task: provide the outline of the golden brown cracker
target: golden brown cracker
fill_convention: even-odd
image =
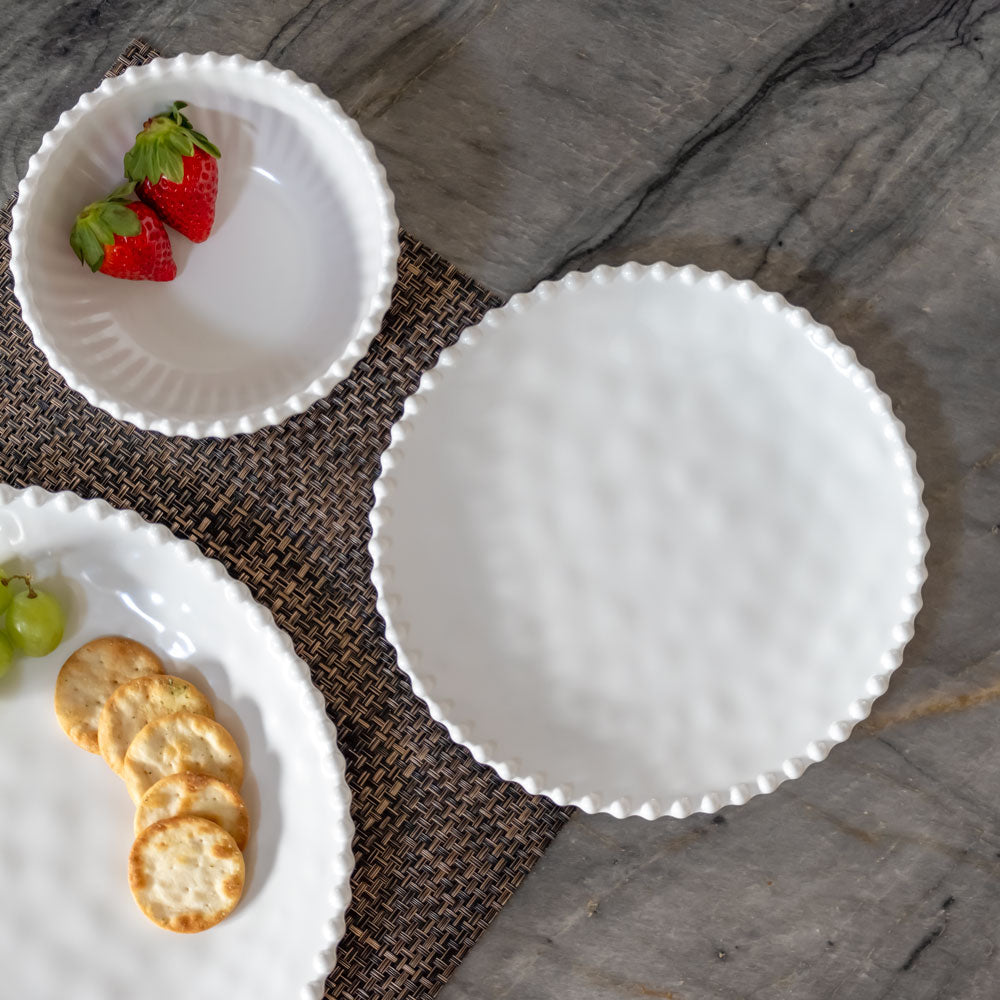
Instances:
[[[187,711],[214,719],[214,712],[208,699],[190,682],[168,674],[160,674],[134,678],[119,686],[106,700],[98,720],[98,740],[100,752],[109,765],[117,774],[121,774],[126,753],[133,739],[146,724],[154,719],[181,711]]]
[[[59,672],[55,689],[55,709],[60,725],[76,744],[92,753],[99,753],[98,726],[100,714],[107,699],[122,684],[137,677],[163,673],[163,665],[155,653],[143,644],[121,636],[106,636],[88,642],[69,657]]]
[[[223,781],[206,775],[181,772],[161,778],[144,793],[135,815],[135,830],[136,836],[149,826],[163,819],[181,815],[199,816],[218,824],[232,836],[241,851],[245,849],[249,833],[249,820],[246,805],[237,791]]]
[[[147,917],[159,926],[180,933],[195,933],[214,926],[231,913],[241,897],[245,880],[244,859],[232,836],[218,825],[199,816],[176,816],[156,822],[142,831],[133,844],[129,859],[129,884],[136,902]]]
[[[135,736],[126,753],[122,774],[134,803],[138,803],[145,791],[162,778],[172,773],[189,772],[216,777],[238,790],[242,784],[243,762],[239,749],[229,732],[217,722],[207,717],[188,712],[178,712],[151,721]]]

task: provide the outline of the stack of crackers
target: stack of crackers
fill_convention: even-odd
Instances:
[[[61,726],[77,745],[92,753],[99,753],[124,781],[136,807],[135,840],[129,857],[129,884],[142,913],[161,927],[183,933],[202,931],[218,923],[232,911],[241,897],[245,878],[244,850],[249,834],[248,812],[239,792],[243,778],[243,758],[230,733],[214,719],[213,708],[203,693],[188,681],[166,673],[160,659],[147,647],[126,637],[110,636],[91,641],[72,654],[59,672],[55,693],[55,710]]]

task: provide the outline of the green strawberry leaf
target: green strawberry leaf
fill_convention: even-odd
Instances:
[[[70,236],[70,245],[74,252],[81,262],[89,265],[92,271],[97,271],[103,263],[105,255],[104,247],[88,227],[75,225]]]
[[[165,138],[164,145],[168,148],[184,156],[188,156],[192,154],[194,146],[192,139],[188,134],[182,131],[177,131],[168,134]]]
[[[135,181],[126,180],[115,189],[108,195],[105,201],[110,202],[120,202],[126,204],[135,200]]]
[[[190,134],[194,144],[217,159],[222,157],[221,151],[201,133],[191,129]]]
[[[134,235],[130,230],[134,228],[138,219],[135,213],[125,205],[109,201],[103,211],[101,216],[113,233],[119,233],[123,235]],[[141,221],[139,224],[141,229]]]
[[[89,230],[101,245],[109,245],[114,243],[114,230],[110,224],[101,213],[94,213],[88,220],[89,226]]]
[[[94,271],[98,271],[104,262],[106,247],[114,244],[116,234],[128,237],[140,235],[143,226],[137,214],[127,207],[127,202],[133,199],[134,182],[129,182],[114,190],[106,199],[88,205],[79,213],[70,234],[70,245],[77,257]]]

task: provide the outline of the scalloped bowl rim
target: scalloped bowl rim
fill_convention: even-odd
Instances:
[[[886,691],[892,673],[898,668],[920,609],[929,543],[926,527],[928,512],[922,500],[923,482],[916,469],[916,455],[906,440],[904,424],[894,414],[890,398],[877,387],[873,373],[859,362],[854,351],[839,341],[830,327],[817,323],[806,309],[791,305],[781,294],[763,291],[754,281],[734,279],[723,271],[707,272],[693,265],[676,266],[663,262],[646,265],[630,262],[616,267],[601,265],[588,272],[571,272],[556,281],[545,280],[529,292],[516,294],[506,303],[487,312],[478,323],[465,329],[454,345],[443,350],[435,366],[424,373],[416,390],[405,402],[402,414],[392,428],[389,444],[381,456],[380,474],[373,487],[375,501],[370,513],[372,577],[377,596],[377,608],[385,624],[386,637],[396,650],[398,664],[435,720],[444,726],[453,740],[468,749],[476,761],[491,768],[502,779],[517,783],[530,794],[544,796],[561,806],[575,806],[590,814],[606,813],[620,819],[636,815],[651,820],[665,816],[683,818],[695,812],[710,814],[730,805],[741,805],[757,795],[770,793],[786,781],[799,777],[811,764],[825,759],[834,746],[847,740],[856,724],[869,716],[874,700]],[[637,803],[601,789],[577,790],[566,784],[551,784],[544,774],[521,774],[519,760],[494,760],[489,743],[476,733],[474,724],[458,725],[448,717],[446,706],[433,698],[428,689],[434,675],[420,676],[408,656],[401,635],[403,623],[395,619],[388,596],[387,571],[391,561],[389,546],[382,543],[383,512],[389,505],[391,473],[405,447],[410,423],[425,399],[455,365],[458,354],[476,345],[486,329],[500,326],[508,315],[520,313],[557,295],[572,292],[590,283],[601,285],[615,281],[634,282],[647,275],[661,282],[678,280],[690,286],[706,282],[717,293],[733,288],[746,301],[760,300],[767,312],[782,314],[842,372],[850,372],[855,387],[867,396],[873,412],[882,418],[882,431],[897,443],[896,462],[904,479],[904,493],[915,502],[915,521],[908,545],[914,560],[911,591],[900,602],[907,612],[892,630],[896,645],[882,656],[882,670],[867,679],[866,694],[847,706],[847,718],[831,723],[825,738],[812,740],[801,755],[785,759],[778,769],[758,774],[755,780],[666,802],[653,798]]]
[[[325,698],[312,681],[309,667],[296,653],[290,636],[277,625],[270,611],[257,601],[244,583],[233,578],[222,563],[203,554],[196,543],[178,538],[164,525],[148,521],[133,510],[115,508],[102,499],[86,499],[71,491],[53,493],[36,486],[17,488],[0,481],[0,510],[18,503],[33,508],[51,506],[67,514],[81,509],[94,521],[112,521],[124,535],[142,532],[148,544],[174,550],[180,563],[193,565],[210,580],[219,583],[228,602],[244,614],[248,630],[260,634],[262,643],[299,683],[299,693],[304,703],[312,706],[325,741],[320,766],[337,790],[333,801],[338,824],[331,832],[331,840],[339,839],[341,849],[332,855],[329,869],[331,882],[327,894],[330,909],[323,925],[325,941],[313,962],[315,979],[302,986],[299,995],[305,1000],[322,1000],[327,976],[335,968],[337,948],[346,931],[346,913],[351,901],[351,876],[354,869],[353,838],[355,830],[350,810],[351,794],[346,778],[346,762],[338,746],[336,728],[327,714]]]
[[[226,437],[277,424],[308,409],[344,379],[367,350],[389,306],[397,276],[398,224],[393,197],[385,172],[370,141],[364,137],[356,121],[348,115],[337,101],[326,96],[315,84],[305,82],[292,71],[279,69],[267,61],[210,52],[202,54],[185,53],[169,58],[159,57],[103,81],[97,88],[82,95],[73,107],[61,114],[55,126],[44,134],[38,150],[30,157],[27,172],[19,184],[10,233],[11,263],[15,295],[20,303],[23,319],[50,366],[91,404],[143,430],[188,437]],[[322,373],[280,402],[239,415],[215,419],[180,420],[125,406],[101,394],[78,375],[58,349],[37,312],[30,279],[22,260],[25,228],[39,178],[64,137],[90,110],[147,80],[200,64],[224,72],[247,73],[269,78],[274,84],[297,92],[300,97],[319,106],[342,127],[367,172],[376,194],[384,235],[376,285],[366,313],[339,357]]]

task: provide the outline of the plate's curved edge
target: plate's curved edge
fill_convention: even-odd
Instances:
[[[435,366],[424,373],[415,392],[405,400],[402,415],[391,428],[389,445],[381,456],[380,473],[373,487],[374,504],[369,515],[371,534],[369,545],[377,609],[384,622],[387,639],[396,650],[398,666],[408,676],[415,694],[425,702],[432,717],[445,727],[453,740],[468,749],[476,761],[491,768],[502,779],[518,783],[530,794],[546,796],[559,806],[575,806],[590,814],[606,813],[619,818],[638,816],[648,819],[670,816],[680,819],[697,812],[710,814],[730,805],[742,805],[752,797],[772,792],[786,781],[800,777],[811,764],[825,759],[835,745],[847,740],[856,724],[869,716],[874,700],[887,689],[891,675],[899,667],[921,605],[921,591],[927,575],[926,558],[930,543],[926,528],[928,513],[922,499],[923,482],[916,469],[916,454],[907,442],[903,422],[894,414],[890,398],[878,388],[873,373],[859,362],[854,351],[839,341],[832,329],[816,322],[807,310],[791,305],[781,294],[765,291],[751,280],[738,280],[721,271],[707,272],[693,265],[677,267],[663,262],[647,265],[630,262],[618,267],[601,265],[588,272],[572,272],[557,281],[543,281],[530,292],[515,294],[507,303],[486,313],[478,323],[465,329],[454,345],[442,351]],[[392,472],[405,447],[413,418],[462,353],[474,348],[487,330],[500,326],[511,313],[518,314],[541,302],[592,283],[602,285],[616,281],[635,282],[646,275],[660,281],[678,280],[688,285],[704,283],[720,293],[731,289],[745,301],[759,301],[768,312],[781,314],[865,396],[873,413],[881,419],[882,432],[895,443],[894,461],[905,478],[904,493],[911,501],[909,551],[914,560],[906,578],[912,589],[901,602],[902,617],[892,630],[895,645],[882,657],[881,670],[867,679],[865,694],[846,706],[844,719],[832,722],[825,736],[814,739],[797,755],[780,762],[776,770],[759,773],[753,780],[664,802],[654,798],[638,803],[626,797],[615,797],[601,789],[577,789],[567,784],[551,784],[544,774],[524,774],[519,760],[496,760],[494,746],[478,737],[472,724],[457,724],[449,717],[448,702],[433,698],[434,676],[420,674],[409,657],[400,634],[409,628],[394,612],[395,599],[387,582],[391,541],[385,530],[385,516],[391,498]]]
[[[346,930],[346,914],[351,901],[351,877],[355,863],[352,844],[355,830],[350,810],[351,794],[346,775],[346,763],[338,744],[336,728],[326,711],[326,700],[313,682],[308,665],[296,653],[290,636],[277,625],[270,611],[256,601],[246,585],[232,577],[222,563],[203,554],[195,543],[179,538],[164,525],[148,521],[133,510],[116,508],[102,499],[86,499],[71,491],[53,493],[36,486],[19,488],[0,482],[0,508],[20,502],[33,509],[51,505],[62,513],[81,511],[95,521],[113,520],[117,528],[126,534],[141,533],[150,546],[173,548],[182,563],[195,565],[204,573],[221,584],[227,599],[245,614],[248,629],[258,634],[281,659],[289,674],[298,681],[298,696],[323,738],[315,748],[322,753],[321,766],[330,783],[336,820],[334,835],[339,837],[340,847],[331,860],[329,890],[330,912],[324,922],[324,942],[313,963],[317,978],[302,986],[302,998],[322,1000],[325,978],[335,968],[337,947]]]
[[[27,171],[19,184],[9,240],[14,291],[21,307],[22,318],[50,366],[87,402],[140,429],[174,436],[222,438],[278,424],[308,409],[346,378],[380,329],[398,276],[399,226],[394,197],[385,170],[371,142],[363,134],[358,124],[335,99],[327,97],[315,84],[305,82],[290,70],[281,70],[266,61],[212,52],[201,54],[184,53],[172,58],[159,57],[103,81],[97,88],[82,95],[74,106],[61,114],[54,127],[43,135],[39,148],[29,159]],[[275,83],[295,90],[318,106],[344,131],[366,166],[377,195],[384,235],[378,276],[367,314],[358,321],[357,328],[341,354],[324,372],[282,402],[250,413],[214,420],[174,420],[151,412],[130,409],[104,397],[91,386],[78,378],[46,333],[37,313],[22,259],[26,221],[39,177],[54,150],[83,115],[111,97],[150,78],[166,76],[171,70],[188,71],[200,64],[214,71],[248,72],[271,78]]]

